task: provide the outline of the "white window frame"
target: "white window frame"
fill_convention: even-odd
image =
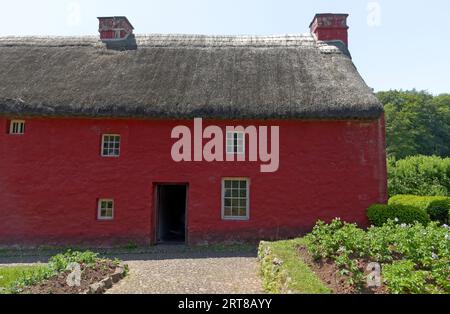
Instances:
[[[221,183],[221,214],[222,220],[229,220],[246,221],[250,220],[250,180],[249,178],[241,177],[223,177]],[[225,181],[246,181],[247,190],[246,193],[246,216],[226,216],[225,213]]]
[[[119,158],[121,153],[121,135],[119,134],[102,134],[101,149],[101,156],[107,158]],[[104,149],[105,141],[105,137],[107,137],[108,136],[119,137],[119,143],[118,154],[116,155],[112,155],[106,154],[104,153],[105,147]]]
[[[241,155],[245,154],[246,143],[245,136],[245,132],[239,131],[227,131],[226,134],[226,150],[227,154],[232,155]],[[240,141],[239,136],[241,136],[242,144],[242,146],[238,145],[240,144],[235,145],[235,137],[236,133],[238,136],[237,141]],[[228,144],[230,143],[230,139],[232,141],[232,145]],[[237,147],[237,151],[235,151],[235,147]],[[238,151],[240,147],[242,151]]]
[[[25,120],[12,120],[10,121],[9,134],[12,135],[21,135],[25,134]],[[15,131],[15,126],[17,126],[20,131]]]
[[[98,200],[97,215],[97,219],[101,221],[107,221],[114,220],[114,216],[115,206],[114,199],[100,199]],[[102,203],[104,202],[112,202],[112,216],[110,217],[104,217],[101,215],[102,207]]]

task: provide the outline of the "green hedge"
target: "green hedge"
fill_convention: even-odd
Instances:
[[[419,209],[425,211],[429,215],[430,219],[434,221],[438,221],[443,224],[449,223],[450,203],[450,197],[432,196],[426,196],[404,195],[397,195],[389,198],[389,205],[396,205],[411,206]]]
[[[428,224],[430,221],[428,214],[423,210],[412,206],[396,205],[392,205],[377,204],[370,206],[367,210],[367,216],[372,225],[377,226],[381,226],[389,220],[395,220],[399,223],[412,224],[416,222],[422,223],[424,225]]]

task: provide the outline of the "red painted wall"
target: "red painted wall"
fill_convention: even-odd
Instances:
[[[170,137],[173,126],[181,124],[193,127],[193,121],[98,120],[80,119],[27,119],[25,136],[7,135],[8,120],[0,117],[0,234],[0,245],[61,244],[86,242],[90,244],[113,244],[131,240],[146,243],[154,241],[154,194],[155,182],[189,182],[188,221],[188,240],[190,244],[218,241],[249,239],[272,239],[300,234],[309,230],[318,219],[329,220],[336,217],[366,225],[365,209],[373,203],[386,201],[386,170],[384,144],[384,120],[370,121],[244,121],[231,123],[204,121],[204,127],[211,123],[222,126],[239,124],[248,125],[280,125],[280,167],[277,173],[260,173],[260,163],[244,162],[173,162],[170,154],[173,141]],[[221,221],[221,177],[250,177],[250,221]],[[121,158],[101,158],[100,153],[101,136],[105,133],[121,133]],[[98,198],[113,198],[115,202],[115,220],[105,222],[96,220]]]

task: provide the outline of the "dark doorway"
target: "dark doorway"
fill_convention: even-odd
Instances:
[[[186,239],[186,216],[187,194],[187,185],[164,185],[162,184],[157,186],[157,242],[160,243],[172,242],[179,243],[184,243]]]

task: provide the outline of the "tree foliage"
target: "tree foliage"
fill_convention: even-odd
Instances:
[[[391,196],[399,194],[424,195],[435,196],[450,196],[450,158],[442,158],[435,156],[411,156],[397,161],[392,157],[388,159],[388,179],[389,193]]]
[[[378,97],[383,104],[385,109],[386,126],[387,148],[388,156],[399,159],[414,155],[433,155],[445,157],[450,155],[450,94],[443,94],[438,96],[434,96],[424,91],[402,91],[393,90],[376,93]]]

